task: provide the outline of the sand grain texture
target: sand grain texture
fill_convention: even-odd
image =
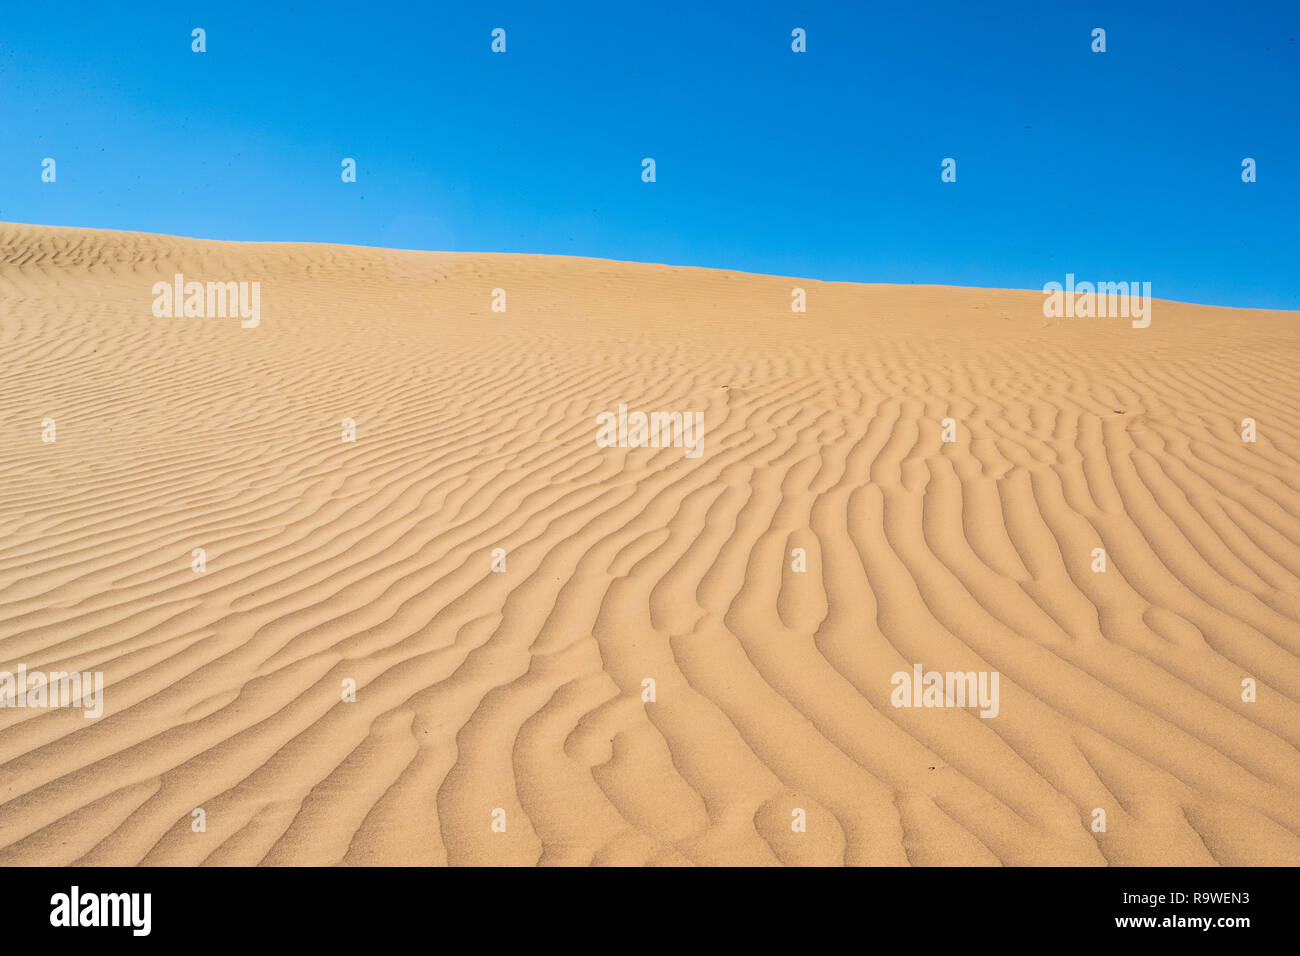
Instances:
[[[1158,302],[1149,330],[1115,319],[1046,319],[1037,292],[856,285],[564,257],[394,253],[357,247],[212,242],[140,234],[0,224],[0,670],[103,670],[106,714],[0,707],[0,862],[12,864],[1300,864],[1300,328],[1296,315]],[[154,319],[151,286],[178,271],[195,280],[262,282],[261,327],[241,330],[238,319]],[[999,671],[1001,713],[891,707],[890,675],[919,661],[928,669]],[[704,450],[597,448],[594,417],[622,403],[633,409],[704,411]],[[790,313],[792,286],[808,290],[808,314]],[[808,573],[791,571],[791,548],[807,549]],[[958,441],[940,442],[942,418],[958,421]],[[794,807],[808,811],[808,833],[790,831]],[[508,312],[490,311],[493,288],[508,290]],[[1095,546],[1108,551],[1107,573],[1089,570]],[[207,549],[207,573],[190,570],[192,548]],[[341,419],[357,420],[357,443],[341,442]],[[1246,676],[1259,681],[1258,702],[1240,700]],[[1256,444],[1239,438],[1244,417],[1259,423]],[[492,549],[506,549],[507,572],[490,572]],[[344,678],[358,682],[357,702],[339,700]],[[57,442],[40,441],[43,418],[57,421]],[[1106,833],[1089,829],[1096,807],[1107,811]],[[191,832],[191,810],[202,807],[208,830]],[[494,808],[506,811],[506,833],[489,829]],[[657,681],[657,701],[640,700],[645,677]]]

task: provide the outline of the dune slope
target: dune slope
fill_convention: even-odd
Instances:
[[[12,864],[1300,864],[1300,316],[1157,302],[1149,329],[1106,318],[1045,318],[1038,292],[856,285],[564,257],[416,253],[305,244],[224,243],[129,233],[0,224],[0,670],[103,672],[103,716],[76,708],[0,707],[0,862]],[[244,329],[238,317],[155,318],[153,285],[179,272],[189,281],[260,282],[260,325]],[[701,451],[597,446],[597,415],[627,408],[704,413]],[[999,673],[999,709],[893,707],[892,674],[924,669]],[[807,291],[807,313],[791,312],[793,287]]]

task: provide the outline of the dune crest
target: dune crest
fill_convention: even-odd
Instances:
[[[402,253],[359,247],[204,240],[0,223],[0,671],[103,673],[101,717],[72,706],[0,706],[0,862],[12,864],[1300,864],[1300,315],[1155,302],[1149,328],[1122,319],[1045,317],[1039,292],[847,284],[568,257]],[[259,283],[260,319],[153,311],[155,283]],[[598,443],[598,416],[621,408],[701,415],[701,455],[619,434]],[[953,706],[969,675],[997,706]],[[925,698],[927,672],[939,673],[940,698]],[[805,290],[807,313],[791,313],[794,288]]]

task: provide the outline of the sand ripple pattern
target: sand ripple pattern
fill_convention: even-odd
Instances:
[[[1151,328],[1133,331],[1123,319],[1044,319],[1037,293],[839,284],[584,259],[460,253],[428,270],[394,270],[380,249],[209,241],[0,223],[0,670],[103,670],[106,711],[0,709],[0,862],[15,864],[1300,864],[1300,326],[1297,315],[1157,303]],[[1000,671],[1000,715],[890,707],[890,675],[918,661],[930,669]],[[151,284],[178,271],[190,279],[262,282],[262,327],[244,331],[236,319],[154,319]],[[595,446],[595,415],[618,406],[705,412],[704,454]],[[792,286],[808,290],[808,314],[790,313]],[[791,548],[807,549],[808,573],[791,571]],[[808,811],[808,833],[791,832],[792,808]],[[507,289],[508,313],[490,311],[492,289]],[[1109,571],[1090,571],[1092,548],[1106,548]],[[940,442],[942,418],[958,421],[958,441]],[[357,443],[339,441],[344,417],[357,420]],[[1258,702],[1241,701],[1242,678],[1257,679]],[[43,418],[57,420],[57,443],[40,442]],[[1239,439],[1244,417],[1259,423],[1256,444]],[[492,549],[506,549],[507,572],[490,572]],[[1092,809],[1106,809],[1107,832],[1091,832]],[[657,702],[641,702],[643,678],[657,681]],[[356,703],[339,700],[344,678],[358,684]],[[207,573],[189,568],[197,547],[207,549]],[[494,808],[506,811],[507,832],[489,829]],[[206,811],[207,832],[191,831],[193,809]]]

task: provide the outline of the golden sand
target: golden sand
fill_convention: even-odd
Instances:
[[[103,716],[72,708],[0,708],[0,862],[48,864],[1300,864],[1300,315],[1155,302],[1149,329],[1106,318],[1045,318],[1041,292],[846,284],[567,257],[404,253],[359,247],[218,242],[119,232],[0,224],[0,670],[103,672]],[[260,282],[260,324],[229,318],[155,318],[151,287],[180,273],[197,281]],[[597,445],[597,415],[627,409],[703,412],[703,451]],[[924,670],[999,674],[999,710],[893,706],[892,674]],[[807,313],[791,313],[792,288],[806,290]]]

